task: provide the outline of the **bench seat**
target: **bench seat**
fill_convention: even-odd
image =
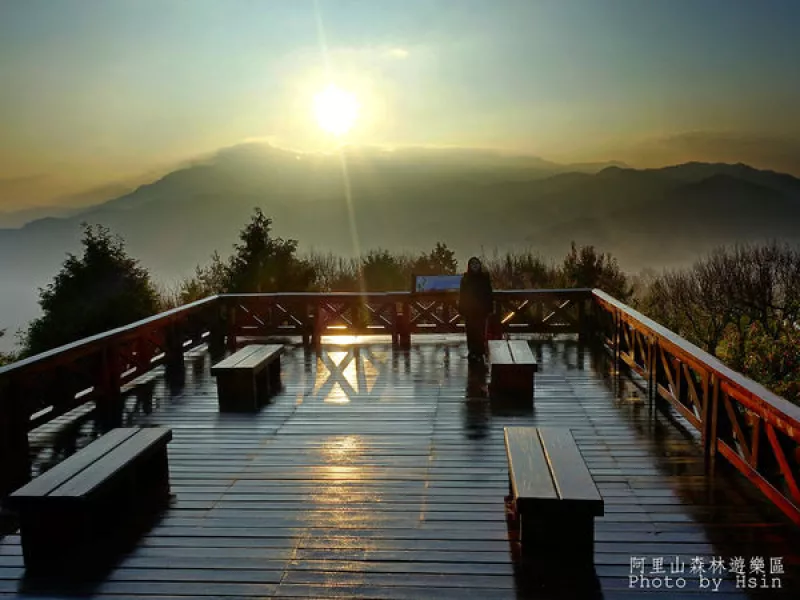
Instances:
[[[533,399],[535,374],[538,370],[538,366],[528,343],[523,340],[492,340],[488,341],[491,366],[490,390],[494,394],[519,396],[528,399]]]
[[[170,428],[117,428],[47,471],[10,495],[3,503],[18,515],[24,560],[27,570],[57,572],[74,563],[88,569],[124,536],[122,530],[168,505],[170,495],[167,444],[173,438]]]
[[[212,367],[211,373],[217,380],[218,399],[220,412],[257,411],[271,394],[279,390],[281,385],[280,374],[280,358],[285,348],[281,345],[255,345],[246,346]]]
[[[532,554],[547,561],[562,562],[569,567],[578,564],[593,564],[594,550],[594,517],[604,515],[604,502],[569,430],[556,428],[506,427],[504,432],[508,463],[511,512],[514,520],[519,525],[519,538],[524,554]]]

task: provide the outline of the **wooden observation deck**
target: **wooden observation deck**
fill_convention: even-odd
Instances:
[[[470,370],[451,294],[217,296],[0,369],[0,497],[84,446],[112,426],[161,425],[174,430],[169,452],[173,504],[112,569],[89,580],[67,582],[26,576],[14,523],[0,540],[0,597],[39,598],[267,598],[508,599],[659,598],[799,598],[800,594],[800,497],[797,490],[800,411],[602,292],[593,290],[497,292],[496,301],[510,336],[528,340],[539,365],[533,408],[505,405],[489,399],[485,374]],[[508,475],[502,428],[511,424],[569,428],[605,502],[605,515],[597,519],[594,576],[542,573],[523,558],[503,512]],[[257,414],[220,414],[210,368],[238,339],[286,337],[282,369],[283,389]],[[684,588],[665,588],[665,576],[682,564]],[[744,560],[745,588],[729,567]],[[711,572],[713,558],[724,559],[724,572]]]

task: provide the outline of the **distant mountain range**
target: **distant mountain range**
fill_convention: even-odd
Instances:
[[[0,231],[4,228],[19,228],[30,222],[42,218],[56,217],[61,218],[72,216],[80,213],[91,207],[118,196],[128,193],[138,186],[127,183],[112,183],[65,195],[52,200],[49,205],[39,206],[23,209],[0,211]],[[1,187],[0,190],[0,202],[8,198]],[[19,192],[12,194],[10,200],[18,200]]]
[[[658,169],[635,170],[618,163],[560,165],[532,157],[507,156],[474,150],[414,148],[391,151],[376,149],[347,149],[342,155],[300,154],[257,143],[231,147],[173,172],[131,192],[71,215],[38,219],[16,229],[0,229],[0,273],[4,290],[0,297],[0,327],[17,327],[35,314],[36,287],[49,283],[69,251],[77,251],[81,222],[102,223],[125,238],[130,252],[160,280],[173,281],[207,260],[215,249],[225,256],[256,205],[274,220],[274,234],[299,240],[301,251],[316,250],[347,254],[378,247],[399,250],[429,249],[441,240],[463,257],[482,251],[529,248],[545,256],[562,257],[572,240],[612,252],[628,271],[684,264],[720,244],[773,238],[800,241],[800,180],[785,174],[754,169],[746,165],[691,163]]]

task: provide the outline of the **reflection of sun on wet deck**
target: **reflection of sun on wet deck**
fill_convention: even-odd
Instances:
[[[487,398],[484,377],[469,373],[463,344],[429,337],[405,352],[379,342],[345,347],[326,345],[319,354],[294,347],[282,361],[284,389],[258,414],[219,414],[209,357],[201,351],[190,357],[184,384],[171,392],[161,375],[133,387],[126,408],[125,423],[167,425],[175,432],[169,449],[174,505],[117,568],[96,584],[71,590],[99,595],[414,598],[565,598],[570,595],[552,583],[544,585],[519,565],[503,512],[508,479],[502,427],[520,424],[570,427],[605,500],[606,514],[597,520],[595,562],[601,597],[639,597],[643,590],[628,588],[632,557],[660,557],[668,564],[677,557],[686,563],[686,592],[698,597],[698,575],[689,573],[693,557],[765,557],[784,557],[783,593],[797,598],[797,530],[741,476],[721,472],[714,480],[705,476],[697,445],[663,415],[651,416],[647,402],[615,399],[592,355],[570,342],[538,342],[532,345],[540,365],[533,412],[498,406]],[[68,588],[34,580],[24,581],[18,538],[13,535],[0,542],[0,593],[63,595]],[[53,421],[37,439],[40,463],[49,461],[49,447],[71,444]],[[729,573],[715,597],[749,598]],[[85,421],[83,438],[75,426],[69,431],[79,446],[87,443],[91,422]],[[647,597],[676,598],[675,590],[651,590]],[[768,590],[767,598],[780,598],[781,590]]]

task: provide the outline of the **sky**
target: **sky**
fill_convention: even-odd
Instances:
[[[80,201],[82,191],[148,177],[189,158],[244,141],[260,139],[300,150],[325,150],[342,141],[319,129],[312,112],[314,96],[331,83],[356,96],[361,109],[346,143],[395,146],[412,145],[480,147],[535,155],[555,161],[622,160],[634,166],[657,166],[690,160],[719,160],[800,173],[800,2],[793,0],[0,0],[0,211]]]

